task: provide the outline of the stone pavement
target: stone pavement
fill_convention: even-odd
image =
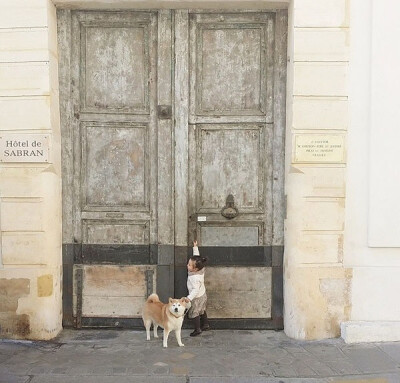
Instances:
[[[170,335],[168,349],[162,349],[162,337],[146,342],[144,331],[115,330],[86,330],[64,330],[56,340],[49,342],[39,342],[0,340],[0,383],[7,383],[162,383],[336,383],[400,383],[400,343],[375,343],[347,345],[340,339],[320,341],[297,341],[290,339],[282,332],[266,331],[222,330],[205,332],[200,336],[193,338],[189,337],[190,330],[183,330],[182,340],[186,347],[178,347],[174,334]]]

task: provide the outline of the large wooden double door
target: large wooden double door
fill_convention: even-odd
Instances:
[[[186,262],[194,239],[199,240],[201,252],[209,258],[206,279],[209,316],[215,328],[282,328],[282,274],[284,199],[283,192],[287,11],[228,12],[176,10],[107,12],[58,10],[60,100],[62,135],[63,202],[63,278],[64,324],[78,326],[141,326],[140,310],[147,295],[156,291],[164,301],[170,296],[180,297],[186,295]]]

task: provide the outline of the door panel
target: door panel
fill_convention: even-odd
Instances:
[[[209,257],[206,280],[209,303],[209,317],[218,323],[235,323],[239,319],[248,326],[267,326],[280,320],[276,318],[276,306],[272,309],[273,299],[277,285],[274,258],[274,232],[283,231],[283,221],[279,222],[275,217],[274,205],[283,199],[283,194],[274,194],[278,178],[274,177],[274,161],[282,161],[277,153],[283,143],[273,142],[281,129],[279,118],[274,119],[276,105],[274,101],[278,94],[279,82],[275,75],[279,69],[275,58],[280,57],[281,42],[276,43],[277,26],[282,22],[281,15],[274,13],[256,13],[252,12],[234,13],[194,13],[189,13],[189,71],[190,75],[189,110],[189,145],[188,149],[189,167],[189,214],[188,232],[189,242],[196,239],[200,242],[202,254]],[[274,227],[274,219],[279,226]]]
[[[196,188],[198,212],[219,213],[226,203],[226,197],[234,192],[235,202],[236,207],[242,212],[255,213],[262,213],[264,209],[264,174],[265,162],[264,153],[265,149],[264,126],[247,124],[242,125],[234,124],[215,124],[202,124],[196,125],[197,159],[196,173],[198,173]]]
[[[266,82],[271,75],[271,61],[266,52],[272,52],[271,46],[272,16],[266,13],[258,14],[192,14],[190,31],[191,55],[191,70],[196,80],[192,82],[191,115],[227,115],[231,116],[242,115],[265,115],[268,111],[271,116],[271,90],[266,86]]]
[[[77,325],[84,325],[90,318],[103,317],[139,317],[142,304],[149,293],[156,289],[157,263],[157,252],[150,246],[157,243],[157,183],[158,161],[157,134],[157,40],[158,12],[119,12],[59,11],[59,34],[64,35],[65,51],[62,57],[69,67],[69,72],[63,72],[69,79],[62,109],[67,121],[63,139],[68,142],[63,157],[70,166],[64,167],[66,178],[73,177],[73,187],[70,191],[65,183],[64,190],[66,210],[72,205],[72,213],[67,224],[73,227],[64,231],[64,244],[72,248],[73,265],[70,277],[73,281],[73,308],[72,313]]]
[[[75,268],[82,270],[83,277],[82,284],[82,290],[81,317],[92,318],[96,317],[101,318],[107,317],[112,318],[125,318],[140,317],[144,299],[148,293],[146,280],[149,270],[154,271],[154,267],[148,266],[130,266],[124,265],[123,267],[114,265],[82,265]],[[78,279],[76,269],[74,281],[73,313],[77,317],[77,305]],[[155,275],[152,271],[151,280],[154,289],[156,289],[156,282]]]
[[[148,114],[150,109],[149,99],[150,71],[149,64],[154,58],[155,52],[151,50],[156,26],[154,14],[126,13],[111,13],[107,14],[85,12],[76,14],[79,24],[81,61],[80,72],[80,87],[82,111],[96,113],[137,113]]]
[[[258,246],[259,240],[259,226],[222,226],[214,226],[208,225],[201,228],[201,234],[202,246],[221,246],[225,247],[242,246]]]
[[[221,319],[229,318],[234,319],[263,319],[271,317],[271,268],[251,267],[208,267],[206,275],[207,281],[207,313],[210,318]]]
[[[117,122],[83,122],[81,126],[82,158],[81,168],[83,207],[83,211],[108,210],[114,210],[149,211],[149,187],[150,171],[149,154],[150,149],[149,142],[149,125]]]
[[[274,40],[272,15],[268,13],[230,14],[190,14],[190,75],[191,79],[190,100],[190,121],[198,121],[202,115],[208,115],[207,123],[192,123],[189,128],[189,152],[191,180],[193,184],[189,198],[190,214],[189,233],[190,237],[196,236],[202,243],[202,228],[212,225],[214,231],[219,231],[218,227],[230,227],[233,223],[237,231],[240,226],[247,227],[249,223],[259,225],[262,229],[258,236],[258,245],[263,245],[271,239],[269,232],[272,202],[271,194],[272,164],[272,113],[271,90],[273,86],[273,48]],[[223,217],[222,210],[226,205],[228,195],[233,195],[235,207],[240,215],[231,221]],[[204,216],[205,221],[197,220],[200,214]],[[229,117],[234,117],[234,121],[229,121]],[[221,116],[226,118],[221,123]],[[259,123],[261,116],[263,123]]]

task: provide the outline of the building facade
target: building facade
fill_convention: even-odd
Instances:
[[[191,241],[197,238],[210,260],[207,286],[210,296],[210,313],[216,328],[283,328],[288,336],[298,339],[319,339],[342,336],[346,342],[400,340],[400,313],[395,296],[400,287],[399,179],[396,164],[399,111],[396,98],[400,53],[395,42],[400,30],[396,19],[400,6],[389,0],[176,1],[162,0],[0,0],[0,283],[0,336],[19,339],[52,339],[64,326],[140,326],[140,307],[146,295],[155,290],[163,297],[185,295],[185,264]]]

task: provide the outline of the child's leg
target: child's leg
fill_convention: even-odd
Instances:
[[[193,332],[189,334],[191,335],[189,336],[196,336],[200,334],[201,334],[200,321],[200,316],[197,316],[193,318],[192,319],[194,323],[195,328]]]
[[[201,329],[202,331],[206,331],[210,329],[210,328],[206,311],[203,311],[205,312],[201,315],[200,316],[200,321]]]

